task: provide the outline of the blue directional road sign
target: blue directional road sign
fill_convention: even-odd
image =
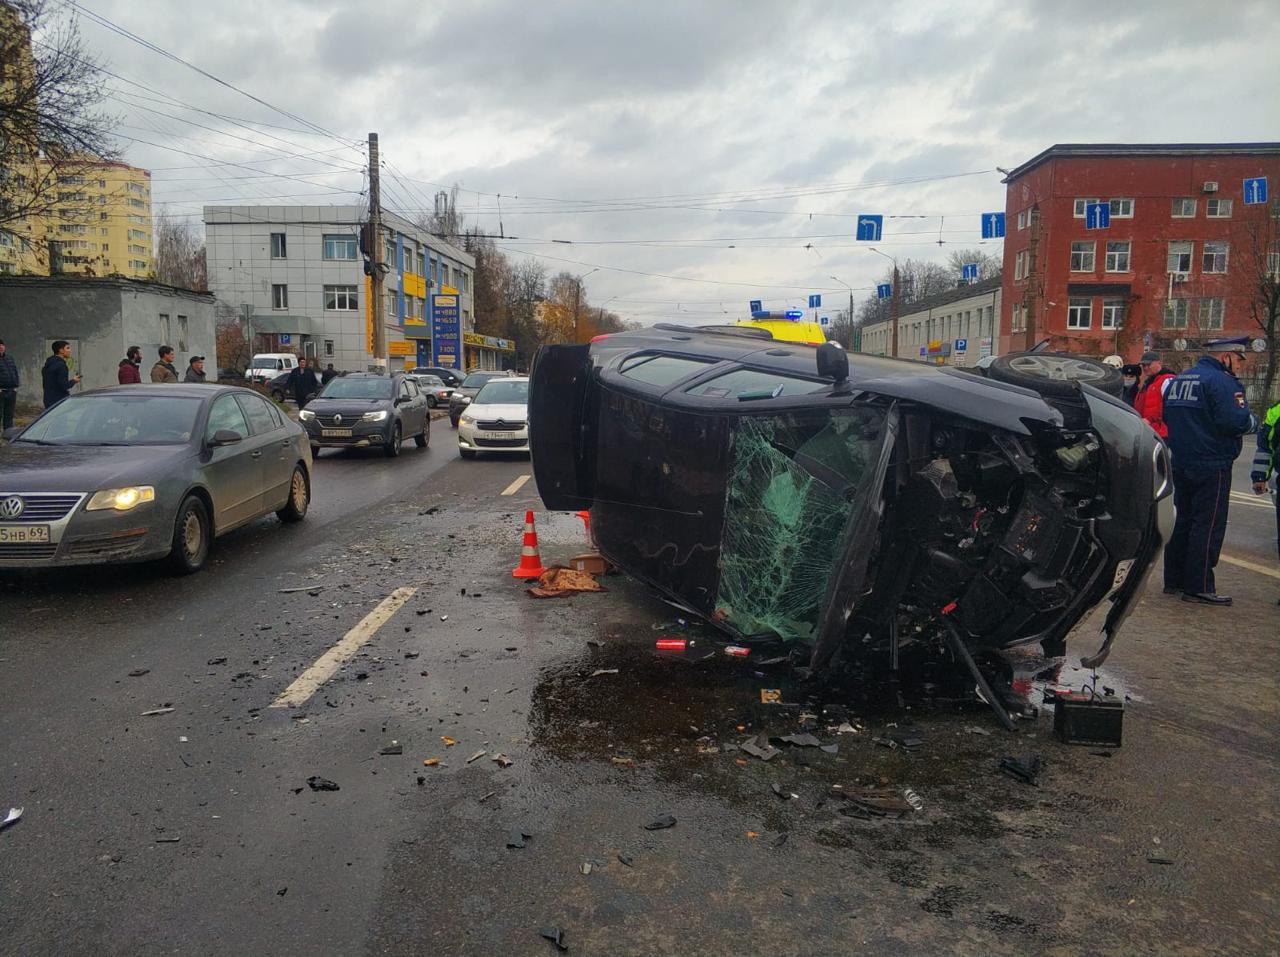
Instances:
[[[789,320],[801,320],[804,318],[804,314],[803,310],[795,309],[787,309],[784,314],[785,318]]]
[[[958,355],[967,352],[967,339],[955,339],[954,350]]]
[[[966,281],[976,281],[978,278],[978,264],[974,263],[966,263],[962,265],[962,279]]]
[[[1105,229],[1109,228],[1110,220],[1110,202],[1086,203],[1085,212],[1085,228],[1088,230]]]
[[[892,294],[892,288],[891,284],[886,283],[877,285],[877,295],[878,299],[883,300],[891,298]]]
[[[762,300],[751,300],[749,303],[749,309],[752,314],[758,313],[763,311],[762,306]]]
[[[281,345],[291,345],[291,334],[280,334],[278,338]]]
[[[1248,205],[1268,203],[1268,181],[1266,177],[1257,177],[1255,178],[1245,178],[1243,185],[1244,204]]]
[[[808,297],[808,308],[821,308],[821,294],[810,294]]]
[[[982,214],[981,238],[986,239],[1005,237],[1005,214],[1001,212],[991,212]]]
[[[927,354],[927,347],[922,345],[919,350],[919,355],[924,358]]]
[[[883,222],[883,215],[860,214],[857,219],[856,236],[856,241],[880,241],[882,236]]]
[[[819,321],[820,326],[826,327],[830,325],[830,318],[827,316],[822,316]]]

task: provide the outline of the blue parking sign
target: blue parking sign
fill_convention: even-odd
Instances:
[[[278,336],[280,345],[290,345],[292,337],[291,334],[283,333]]]
[[[883,220],[883,215],[877,214],[858,214],[856,232],[856,241],[880,241],[882,236]]]
[[[1005,236],[1005,212],[990,212],[982,214],[981,227],[981,237],[984,239],[1001,238]]]
[[[1268,182],[1266,177],[1257,177],[1255,178],[1245,178],[1243,186],[1244,201],[1245,205],[1265,204],[1268,200]]]
[[[956,353],[963,353],[967,352],[967,339],[960,338],[955,340],[954,348]]]
[[[762,306],[762,300],[751,300],[749,303],[749,309],[752,314],[758,313],[763,311]]]

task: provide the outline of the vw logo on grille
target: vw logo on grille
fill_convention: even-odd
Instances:
[[[25,504],[22,498],[18,496],[10,496],[0,501],[0,517],[11,518],[17,518],[25,511]]]
[[[341,414],[335,414],[333,417],[333,423],[336,425],[343,423],[343,418]]]

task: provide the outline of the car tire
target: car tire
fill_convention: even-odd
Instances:
[[[1068,397],[1076,395],[1076,382],[1085,383],[1116,397],[1120,397],[1123,386],[1121,371],[1106,364],[1088,357],[1063,353],[1022,353],[995,357],[986,370],[989,378],[1030,389],[1047,396]]]
[[[272,390],[271,397],[278,403],[284,404],[285,399],[285,394],[279,390]]]
[[[464,459],[475,459],[477,454],[475,450],[470,450],[459,448],[459,456]]]
[[[402,443],[402,431],[400,423],[396,422],[393,428],[390,439],[388,443],[384,444],[384,453],[386,457],[393,458],[400,454]]]
[[[419,448],[427,448],[429,444],[429,424],[424,424],[423,431],[414,437],[415,444]]]
[[[181,575],[188,575],[200,571],[206,562],[212,542],[212,530],[208,511],[203,501],[195,495],[189,495],[180,505],[175,522],[172,544],[168,560],[172,570]]]
[[[428,402],[429,408],[433,410],[438,407],[438,400],[433,397],[429,397]]]
[[[289,497],[284,507],[275,512],[282,523],[291,524],[302,521],[308,511],[310,496],[310,490],[308,478],[305,469],[299,464],[294,467],[290,482]]]
[[[321,446],[313,443],[310,447],[313,460],[319,456],[321,451]]]

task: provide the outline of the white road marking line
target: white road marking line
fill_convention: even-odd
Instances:
[[[303,704],[349,660],[417,591],[417,587],[402,587],[395,590],[350,630],[332,647],[294,681],[271,703],[270,708],[286,708]]]
[[[528,474],[523,474],[511,483],[501,494],[503,496],[512,496],[532,477]]]
[[[1266,497],[1260,497],[1248,496],[1243,493],[1237,493],[1233,492],[1230,496],[1231,503],[1264,508],[1271,510],[1275,507]]]
[[[1260,574],[1280,580],[1280,572],[1256,563],[1222,554],[1219,555],[1220,561],[1246,569]]]

